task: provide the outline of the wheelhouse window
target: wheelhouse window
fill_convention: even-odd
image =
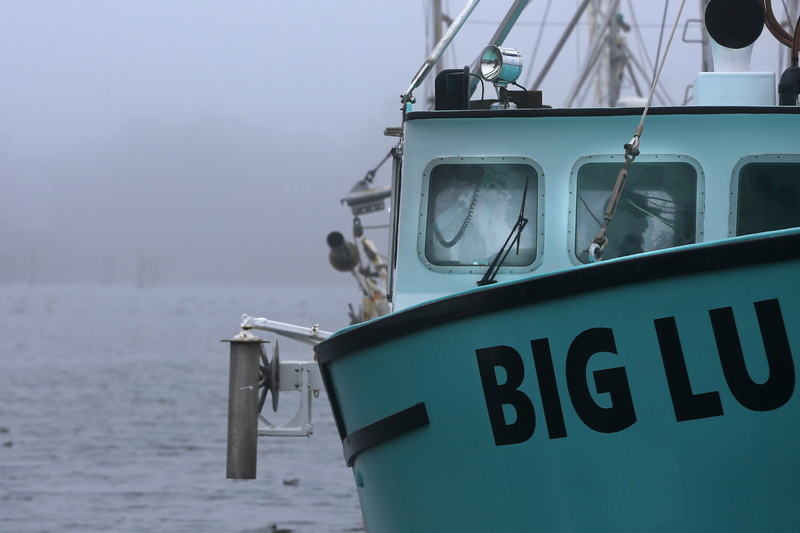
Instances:
[[[453,267],[480,267],[490,265],[508,238],[519,237],[518,247],[516,243],[503,262],[503,267],[523,267],[533,265],[536,258],[537,240],[537,217],[539,200],[538,173],[530,164],[483,162],[479,163],[441,163],[430,168],[427,184],[427,204],[423,203],[423,239],[424,261],[437,270]],[[521,232],[516,229],[521,215],[528,220]],[[474,272],[473,268],[455,269],[455,271]]]
[[[745,235],[800,226],[800,162],[781,161],[774,155],[774,161],[762,161],[745,163],[740,169],[738,175],[738,200],[736,208],[736,235]]]
[[[691,163],[680,161],[644,161],[638,160],[631,164],[622,194],[614,216],[606,232],[608,242],[603,252],[603,258],[608,259],[687,244],[695,242],[697,230],[698,192],[698,170]],[[578,167],[575,187],[576,197],[576,209],[574,250],[578,261],[588,263],[588,249],[602,226],[605,212],[618,175],[622,167],[623,162],[588,162]]]

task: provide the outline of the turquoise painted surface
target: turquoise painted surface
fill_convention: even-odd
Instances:
[[[800,529],[800,467],[796,458],[800,440],[800,404],[793,386],[787,402],[763,412],[746,407],[734,395],[722,366],[710,310],[731,309],[736,328],[716,326],[723,339],[740,338],[747,374],[755,384],[764,384],[771,375],[754,302],[780,310],[784,328],[773,319],[767,327],[769,341],[785,329],[794,367],[800,348],[799,262],[794,261],[671,279],[595,292],[439,325],[380,344],[334,361],[329,367],[348,433],[419,402],[426,402],[431,425],[365,451],[355,460],[354,475],[364,481],[358,492],[370,532],[438,531],[557,531],[561,532],[718,531],[796,531]],[[529,398],[536,421],[531,436],[518,443],[496,445],[476,351],[504,345],[520,356],[522,374],[496,367],[494,385],[503,386],[510,373],[521,379],[515,396]],[[622,429],[604,433],[590,427],[567,378],[567,355],[575,339],[591,330],[613,338],[616,353],[602,350],[590,357],[585,372],[572,385],[582,382],[602,415],[616,408],[624,414],[625,389],[629,389],[635,422]],[[670,324],[673,318],[693,396],[719,401],[720,415],[677,421],[675,391],[667,379],[664,359],[675,362],[676,354],[662,348],[655,323]],[[553,364],[558,401],[543,401],[531,340],[540,350],[546,338]],[[553,439],[543,405],[561,407],[564,434]],[[620,368],[611,384],[612,393],[597,393],[595,378]],[[503,424],[512,425],[517,418],[517,407],[503,404]],[[777,389],[771,386],[760,389],[769,395]]]
[[[614,116],[488,117],[476,116],[468,118],[435,118],[406,121],[402,193],[399,208],[398,253],[394,309],[399,310],[439,297],[460,292],[475,286],[475,274],[434,272],[428,269],[417,255],[417,243],[422,226],[420,211],[426,200],[425,175],[427,166],[443,157],[484,158],[523,157],[534,162],[543,179],[538,191],[544,195],[539,218],[524,230],[542,232],[543,242],[535,273],[542,274],[564,270],[579,265],[575,249],[574,220],[577,203],[574,180],[578,165],[589,160],[623,164],[623,144],[629,141],[640,119],[638,115]],[[793,113],[782,114],[732,113],[722,107],[719,114],[694,115],[691,107],[683,114],[649,114],[639,162],[662,160],[691,162],[698,171],[698,206],[696,242],[708,242],[729,238],[733,227],[731,199],[732,173],[741,160],[749,161],[766,154],[796,160],[797,144],[794,133],[800,125],[800,115]],[[505,270],[498,274],[498,281],[526,278],[529,273],[512,273]],[[761,136],[752,132],[771,132]]]

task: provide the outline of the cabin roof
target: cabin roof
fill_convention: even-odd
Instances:
[[[600,117],[623,116],[639,116],[644,112],[642,107],[621,107],[607,108],[539,108],[529,109],[495,110],[476,109],[464,110],[421,111],[410,111],[404,118],[408,121],[434,119],[469,118],[526,118],[549,117]],[[651,107],[648,111],[648,115],[721,115],[744,114],[768,115],[779,114],[793,115],[800,114],[800,106],[670,106],[668,107]]]

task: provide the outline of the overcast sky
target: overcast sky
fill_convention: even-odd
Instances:
[[[143,269],[153,272],[161,283],[335,283],[345,276],[328,267],[325,237],[330,230],[350,231],[352,216],[337,201],[387,153],[394,141],[381,135],[385,127],[400,125],[399,98],[426,57],[426,1],[396,0],[240,0],[212,1],[190,0],[0,0],[0,278],[0,282],[59,281],[132,283]],[[450,68],[471,62],[494,31],[489,22],[501,20],[506,2],[484,0],[456,41],[456,51],[445,56]],[[530,24],[510,37],[506,44],[519,48],[527,62],[542,64],[578,1],[552,1],[548,27],[534,56],[540,27]],[[542,87],[546,104],[559,105],[583,57],[579,48],[568,49]],[[665,82],[681,99],[699,64],[699,45],[676,45],[674,66],[665,70]],[[638,0],[636,15],[654,55],[663,2]],[[541,18],[548,2],[533,0],[526,19]],[[689,1],[683,18],[698,18],[698,1]],[[464,6],[461,0],[444,1],[453,17]],[[385,214],[365,217],[365,225],[387,222]],[[388,185],[388,163],[375,181]],[[586,45],[585,28],[576,41]],[[670,18],[680,2],[672,1]]]

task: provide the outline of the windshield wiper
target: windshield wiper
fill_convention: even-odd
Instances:
[[[506,240],[484,275],[476,284],[480,286],[496,283],[495,277],[500,268],[505,261],[515,242],[516,244],[516,254],[519,255],[519,250],[522,232],[529,221],[524,215],[528,186],[528,176],[526,178],[520,212],[518,218]]]

